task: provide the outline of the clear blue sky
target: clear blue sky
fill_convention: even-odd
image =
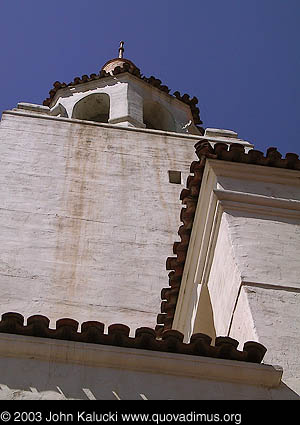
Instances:
[[[240,137],[253,142],[256,148],[264,151],[269,146],[277,146],[282,153],[293,152],[300,154],[299,120],[300,106],[299,76],[300,72],[300,0],[129,0],[125,1],[89,0],[0,0],[1,65],[0,70],[0,112],[15,107],[17,103],[22,101],[41,104],[48,95],[54,81],[69,82],[76,76],[98,72],[106,61],[116,56],[120,39],[125,41],[125,56],[133,61],[145,76],[154,75],[170,88],[172,93],[177,90],[197,97],[204,126],[236,130]]]

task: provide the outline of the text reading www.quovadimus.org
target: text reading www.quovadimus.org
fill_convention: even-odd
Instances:
[[[240,413],[226,413],[222,414],[216,413],[200,413],[193,411],[186,413],[128,413],[110,412],[100,413],[95,411],[91,412],[79,411],[75,413],[57,412],[52,412],[50,411],[46,413],[37,411],[35,412],[16,412],[11,413],[7,411],[0,412],[0,422],[46,422],[50,423],[61,422],[116,422],[120,421],[125,422],[152,422],[156,424],[164,423],[177,422],[181,423],[188,422],[202,422],[219,423],[217,422],[232,423],[236,425],[241,424],[242,416]]]

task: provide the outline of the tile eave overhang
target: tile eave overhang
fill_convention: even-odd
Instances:
[[[257,363],[261,362],[267,350],[263,345],[253,341],[249,341],[244,344],[243,351],[237,349],[239,342],[229,337],[218,337],[215,341],[215,346],[211,345],[212,339],[207,335],[198,333],[193,335],[188,343],[183,342],[184,335],[180,332],[175,330],[165,330],[158,339],[155,329],[143,327],[136,329],[134,337],[129,336],[130,332],[130,328],[123,324],[113,324],[108,327],[108,334],[104,333],[105,324],[95,321],[89,321],[82,323],[80,332],[78,331],[79,323],[75,320],[69,318],[65,318],[57,320],[55,329],[49,328],[50,320],[45,316],[39,315],[35,315],[28,318],[25,326],[24,322],[24,318],[21,314],[14,312],[9,312],[2,315],[0,323],[0,334],[12,334],[56,340],[61,340],[100,345],[120,347],[132,349],[138,349],[148,350],[154,352],[166,352],[171,353],[231,360],[246,362]]]

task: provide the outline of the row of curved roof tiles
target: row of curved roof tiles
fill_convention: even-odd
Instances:
[[[234,360],[257,363],[261,362],[266,352],[266,348],[262,345],[253,341],[249,341],[244,344],[242,351],[237,350],[239,342],[229,337],[217,337],[214,346],[210,345],[212,340],[208,335],[198,333],[192,336],[189,343],[183,343],[183,334],[175,330],[164,331],[159,339],[154,329],[143,327],[136,329],[134,338],[129,336],[130,330],[128,326],[121,324],[113,324],[108,327],[108,334],[104,333],[104,324],[100,322],[92,321],[85,322],[81,324],[81,332],[78,332],[78,322],[72,319],[67,318],[59,319],[56,323],[56,329],[49,328],[50,321],[47,317],[40,315],[36,315],[32,316],[27,319],[27,325],[24,325],[24,318],[21,314],[13,312],[9,312],[2,315],[0,323],[0,332],[29,336],[74,341],[97,344],[139,349],[143,349],[162,352],[167,352]]]

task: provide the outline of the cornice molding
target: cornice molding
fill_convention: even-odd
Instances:
[[[230,360],[217,359],[180,354],[166,353],[120,347],[107,346],[77,342],[55,340],[11,334],[0,334],[0,352],[2,357],[35,359],[54,362],[65,362],[94,367],[103,367],[142,372],[213,380],[234,382],[243,384],[262,385],[272,388],[279,387],[283,370],[278,366],[259,364]]]
[[[224,211],[229,210],[233,210],[255,212],[265,216],[291,217],[300,219],[300,201],[296,200],[270,197],[262,195],[239,192],[237,191],[214,189],[213,191],[220,204],[222,205]]]
[[[300,177],[299,170],[284,168],[258,165],[254,164],[249,164],[238,162],[221,161],[218,159],[213,159],[207,158],[206,162],[208,166],[212,167],[216,175],[225,177],[229,177],[241,180],[271,182],[271,183],[288,184],[300,186]]]

